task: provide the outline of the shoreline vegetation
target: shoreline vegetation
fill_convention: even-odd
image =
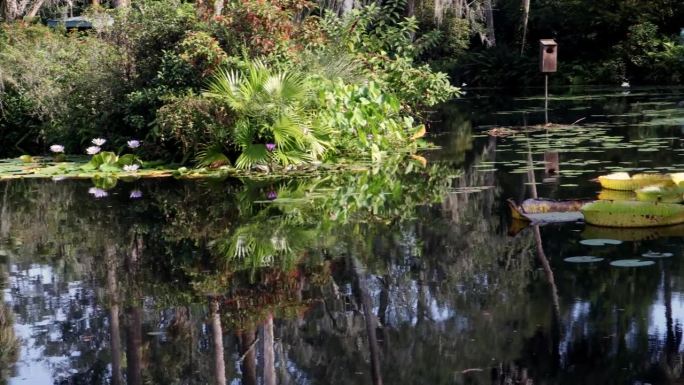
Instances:
[[[145,169],[143,159],[200,170],[220,170],[243,174],[285,174],[346,164],[380,163],[389,154],[400,152],[422,159],[415,152],[430,146],[423,138],[428,130],[428,111],[463,94],[464,88],[485,86],[516,87],[538,84],[536,40],[555,36],[562,50],[559,71],[551,81],[557,84],[679,84],[684,77],[684,35],[678,40],[676,23],[684,13],[682,2],[666,1],[656,5],[638,2],[616,11],[609,2],[581,0],[572,4],[543,0],[521,8],[505,1],[445,2],[438,0],[397,0],[348,2],[295,0],[225,0],[187,2],[175,0],[45,2],[41,0],[0,0],[0,158],[46,156],[58,148],[63,156],[79,154],[96,155],[92,138],[106,139],[108,158],[120,156],[131,139],[138,143],[134,153],[123,161],[104,163],[103,173],[119,173],[124,167]],[[68,29],[58,22],[66,16],[79,15],[89,28]],[[584,5],[592,5],[591,21],[614,20],[613,26],[578,23],[587,18]],[[599,33],[602,44],[584,44],[591,49],[574,49],[588,41],[587,32]]]
[[[301,173],[314,169],[331,169],[347,163],[380,163],[388,153],[414,153],[429,145],[422,140],[427,127],[422,123],[426,110],[459,94],[446,75],[416,61],[421,40],[413,38],[418,31],[417,20],[398,12],[399,1],[380,6],[372,4],[341,15],[298,0],[229,2],[222,11],[208,16],[199,4],[169,1],[145,1],[114,10],[90,9],[85,12],[91,20],[108,17],[112,23],[97,23],[98,27],[86,32],[55,30],[36,23],[10,23],[2,26],[0,36],[0,61],[3,101],[3,148],[31,163],[3,178],[92,175],[157,175],[159,170],[146,171],[144,159],[157,159],[167,165],[177,164],[175,175],[228,174],[236,175]],[[85,153],[94,157],[82,165],[60,162],[65,156]],[[33,154],[44,155],[52,151],[54,163],[32,164]],[[135,155],[120,155],[131,140],[136,141]],[[108,152],[95,141],[100,140],[110,146]]]

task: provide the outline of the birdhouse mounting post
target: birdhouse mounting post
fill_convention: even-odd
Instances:
[[[557,55],[558,47],[556,41],[553,39],[540,39],[540,70],[545,76],[545,123],[548,124],[548,74],[557,71]]]

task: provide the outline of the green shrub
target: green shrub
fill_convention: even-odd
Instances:
[[[335,139],[334,143],[338,154],[372,158],[378,160],[381,151],[403,149],[407,147],[411,136],[424,129],[424,126],[415,124],[412,118],[401,113],[401,104],[399,99],[393,95],[384,93],[376,83],[370,82],[364,85],[349,85],[338,81],[329,85],[321,95],[319,117],[319,124],[329,127],[333,131]]]
[[[205,96],[213,99],[231,109],[236,119],[233,126],[223,128],[224,132],[214,135],[218,138],[230,138],[230,142],[239,149],[240,153],[235,162],[237,168],[249,168],[256,165],[277,164],[284,166],[318,160],[328,148],[326,128],[316,125],[311,112],[314,107],[315,95],[312,83],[301,74],[291,72],[275,71],[259,61],[250,62],[245,72],[229,71],[219,72],[211,82]]]
[[[66,34],[62,31],[54,31],[39,25],[16,25],[1,26],[8,38],[0,48],[0,81],[2,85],[0,102],[5,113],[26,113],[30,119],[40,122],[41,132],[37,141],[58,141],[71,148],[79,146],[82,138],[88,138],[108,130],[114,130],[113,122],[120,120],[116,102],[124,92],[121,81],[122,73],[120,66],[122,59],[115,47],[90,35]],[[2,120],[6,122],[20,118],[6,115]]]

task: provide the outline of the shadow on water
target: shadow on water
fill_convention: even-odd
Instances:
[[[681,113],[676,109],[677,91],[617,93],[604,90],[587,99],[573,94],[553,98],[551,118],[571,122],[586,114],[586,122],[569,132],[544,132],[498,138],[482,134],[492,126],[517,125],[524,109],[531,125],[539,117],[538,100],[529,97],[489,103],[476,96],[448,107],[431,126],[443,149],[427,152],[428,167],[410,159],[391,158],[382,166],[371,170],[292,180],[134,181],[94,194],[90,182],[23,180],[0,184],[0,277],[6,303],[0,310],[0,383],[111,384],[533,384],[600,384],[675,383],[682,375],[681,339],[684,314],[684,266],[680,262],[684,248],[678,231],[643,234],[621,231],[609,237],[622,240],[620,244],[593,247],[579,242],[602,232],[579,223],[529,227],[509,237],[505,198],[595,196],[599,189],[587,179],[615,168],[679,168]],[[629,268],[610,266],[612,260],[637,257],[647,253],[660,256],[651,267]],[[567,257],[584,255],[604,258],[601,262],[578,264],[563,261]],[[544,165],[546,152],[557,152],[558,165],[553,173]]]

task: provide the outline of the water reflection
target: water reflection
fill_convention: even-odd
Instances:
[[[576,157],[589,161],[598,156],[608,166],[621,162],[613,154],[573,155],[560,151],[557,156],[559,176],[550,182],[543,152],[537,144],[518,148],[508,139],[478,136],[478,127],[499,124],[505,115],[471,113],[444,120],[443,150],[427,153],[429,167],[400,156],[375,169],[293,180],[139,181],[107,187],[105,196],[93,197],[90,181],[16,181],[0,184],[0,279],[5,289],[5,307],[0,308],[0,383],[115,384],[490,384],[669,383],[682,376],[681,342],[684,313],[684,266],[679,263],[684,247],[678,229],[610,234],[578,223],[527,228],[510,237],[503,203],[507,197],[594,195],[596,187],[585,181],[574,190],[562,187]],[[661,259],[652,267],[620,270],[607,263],[576,265],[562,261],[568,256],[593,255],[611,260],[639,255],[648,251],[673,253],[674,257]],[[604,100],[603,115],[622,115],[637,108],[632,101]],[[669,139],[669,147],[650,159],[655,168],[677,157],[678,139]],[[598,236],[625,240],[622,244],[597,247],[579,244],[580,238]],[[632,127],[629,136],[663,138],[658,129]],[[512,174],[498,164],[513,159],[530,167]],[[642,125],[646,120],[629,116],[600,118]],[[605,128],[611,136],[621,127]]]

